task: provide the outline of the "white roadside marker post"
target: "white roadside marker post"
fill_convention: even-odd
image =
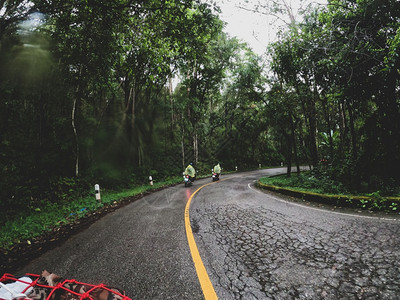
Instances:
[[[95,192],[96,200],[100,203],[101,203],[100,190],[99,184],[95,184]]]

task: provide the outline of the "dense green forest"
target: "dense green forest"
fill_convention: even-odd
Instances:
[[[150,175],[158,179],[180,175],[188,162],[194,162],[199,171],[208,172],[217,160],[227,170],[252,168],[260,164],[272,166],[284,163],[287,167],[305,164],[314,166],[316,176],[328,177],[340,182],[350,190],[383,191],[390,194],[397,193],[400,180],[400,2],[396,0],[330,0],[327,5],[305,11],[304,20],[300,23],[293,21],[266,50],[266,57],[257,56],[242,42],[225,34],[217,5],[197,0],[31,0],[2,0],[0,7],[0,212],[35,209],[43,201],[57,202],[91,192],[95,183],[110,189],[143,184]],[[279,2],[269,10],[279,14]]]

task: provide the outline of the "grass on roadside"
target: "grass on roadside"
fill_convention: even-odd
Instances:
[[[60,203],[51,203],[47,202],[41,207],[36,208],[33,214],[25,215],[20,215],[7,221],[0,229],[0,251],[6,253],[12,246],[21,242],[32,243],[32,239],[52,230],[56,227],[66,224],[72,223],[77,219],[82,218],[104,206],[120,201],[126,198],[138,195],[147,191],[178,183],[182,181],[182,177],[177,177],[161,182],[154,182],[154,185],[148,185],[140,186],[130,189],[119,191],[100,191],[101,197],[101,204],[97,201],[94,195],[79,199],[74,199]]]
[[[330,202],[334,205],[339,203],[346,206],[357,207],[363,209],[387,211],[396,211],[400,210],[400,194],[397,192],[390,196],[383,196],[380,191],[378,191],[371,193],[353,193],[345,188],[342,184],[327,177],[319,178],[315,177],[311,172],[305,172],[299,175],[295,173],[290,177],[284,175],[260,178],[259,182],[263,185],[280,188],[282,193],[285,189],[292,194],[297,191],[298,196],[311,198],[315,199],[320,198],[326,202]]]
[[[292,173],[291,178],[284,175],[269,177],[264,177],[259,180],[263,183],[267,184],[283,187],[295,188],[301,191],[307,191],[316,193],[329,194],[351,194],[342,184],[326,178],[322,180],[315,177],[306,172],[299,175],[296,173]]]

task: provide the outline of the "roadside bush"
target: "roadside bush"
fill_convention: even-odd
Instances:
[[[328,176],[320,172],[310,172],[306,172],[299,174],[294,174],[290,177],[286,177],[285,175],[273,177],[268,179],[266,183],[283,187],[285,186],[287,187],[300,188],[308,190],[319,193],[332,194],[345,194],[349,192],[344,185],[332,179]]]
[[[325,202],[334,205],[341,205],[377,211],[395,211],[400,210],[400,201],[395,198],[399,196],[392,188],[392,194],[387,194],[389,189],[384,192],[378,190],[371,193],[360,193],[357,191],[350,191],[341,183],[332,179],[326,173],[319,171],[304,172],[299,175],[293,173],[290,178],[284,175],[260,178],[260,182],[267,185],[277,186],[282,188],[281,192],[288,193],[297,197],[305,197],[320,202]],[[286,188],[290,190],[285,191]]]

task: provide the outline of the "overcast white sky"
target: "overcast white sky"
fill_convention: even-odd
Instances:
[[[244,6],[248,8],[252,8],[259,2],[265,5],[271,0],[219,0],[217,2],[222,11],[220,18],[227,23],[225,30],[231,37],[235,36],[249,44],[255,53],[260,55],[263,54],[268,44],[276,40],[276,34],[279,26],[283,26],[284,23],[271,16],[266,15],[253,12],[240,8]],[[316,4],[314,0],[285,0],[292,8],[294,14],[297,21],[300,21],[300,16],[298,12],[299,8],[307,5],[311,3]],[[326,3],[326,0],[318,0],[321,4]]]
[[[224,31],[228,33],[232,37],[236,36],[249,44],[254,52],[261,55],[264,51],[269,42],[275,39],[275,32],[271,26],[268,26],[269,21],[269,17],[239,8],[238,6],[240,1],[236,0],[225,0],[218,4],[222,11],[220,18],[227,23]]]

